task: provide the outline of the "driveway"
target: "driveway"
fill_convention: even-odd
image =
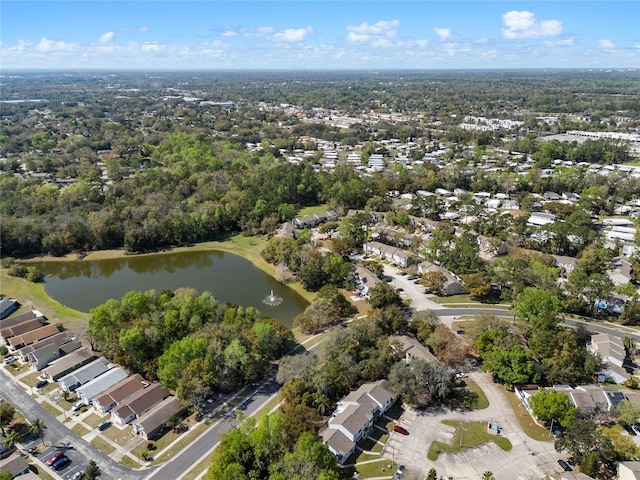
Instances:
[[[409,299],[411,300],[411,307],[417,311],[420,311],[430,309],[442,309],[442,305],[438,304],[427,297],[424,293],[425,288],[424,286],[415,284],[405,276],[400,275],[400,270],[392,266],[383,263],[384,271],[384,276],[391,279],[390,285],[397,289],[397,288],[401,288],[400,294],[402,298]]]
[[[392,458],[399,464],[407,465],[406,479],[424,479],[431,468],[435,468],[439,476],[450,477],[456,480],[478,480],[485,471],[492,471],[497,480],[537,480],[562,471],[556,461],[562,457],[554,450],[553,441],[543,442],[533,440],[523,433],[514,413],[501,390],[492,382],[489,373],[473,372],[469,377],[482,388],[491,405],[484,410],[460,411],[436,408],[423,411],[407,410],[399,423],[410,431],[409,437],[392,433],[383,451],[383,457]],[[503,451],[492,442],[478,447],[451,454],[440,454],[438,461],[432,462],[426,456],[431,443],[435,440],[451,444],[455,434],[455,429],[441,423],[444,419],[468,422],[488,422],[497,423],[501,428],[501,435],[509,439],[513,446],[511,451]]]

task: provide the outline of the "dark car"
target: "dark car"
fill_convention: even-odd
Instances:
[[[71,463],[71,459],[65,456],[62,456],[50,466],[54,469],[52,470],[58,471],[66,467]]]
[[[35,385],[36,388],[39,389],[44,387],[50,383],[46,380],[39,380]]]
[[[48,460],[46,461],[47,465],[51,466],[53,463],[59,459],[64,456],[64,452],[60,451],[58,451]]]
[[[403,435],[409,435],[409,432],[404,428],[398,425],[395,425],[394,427],[394,431]]]
[[[558,459],[558,464],[567,472],[572,471],[572,467],[564,460],[560,459],[559,461]]]
[[[112,422],[107,420],[100,423],[97,427],[99,431],[101,431],[105,430],[112,425]]]

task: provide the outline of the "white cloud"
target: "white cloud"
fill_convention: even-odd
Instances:
[[[502,15],[503,24],[502,33],[503,37],[508,39],[531,38],[550,36],[556,36],[561,34],[563,30],[562,22],[558,20],[546,20],[540,21],[536,20],[535,15],[528,11],[517,11],[513,10]]]
[[[313,30],[311,26],[305,28],[293,29],[286,29],[277,33],[273,37],[275,41],[284,42],[298,42],[303,40],[305,36],[312,32]]]
[[[557,46],[559,47],[568,46],[572,46],[574,43],[574,37],[569,37],[561,40],[553,41],[548,40],[543,43],[547,46],[553,47]]]
[[[46,37],[42,37],[40,41],[36,46],[36,50],[40,52],[44,52],[67,51],[75,49],[76,44],[64,42],[65,41],[55,41],[50,39]]]
[[[451,35],[451,30],[448,28],[435,28],[435,32],[438,37],[439,37],[441,41],[447,40]]]
[[[354,43],[374,43],[378,44],[385,43],[380,41],[383,39],[390,39],[396,37],[396,30],[399,25],[399,21],[397,20],[385,21],[381,20],[372,25],[365,22],[358,25],[350,25],[346,27],[348,32],[347,41]]]
[[[489,50],[482,52],[480,55],[481,58],[486,59],[492,59],[497,58],[497,51],[495,50]]]
[[[106,44],[113,40],[114,36],[114,32],[107,32],[100,37],[99,42],[99,43],[104,44]]]
[[[600,39],[598,42],[599,47],[606,50],[612,50],[616,48],[616,47],[613,41],[609,39]]]
[[[259,37],[263,37],[271,34],[274,32],[274,28],[270,26],[265,26],[249,29],[245,28],[233,29],[229,28],[221,32],[220,36],[227,37],[246,37],[250,38]]]
[[[141,49],[144,52],[159,52],[163,50],[164,50],[164,46],[160,44],[157,42],[144,42]]]

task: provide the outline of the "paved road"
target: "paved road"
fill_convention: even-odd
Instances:
[[[212,450],[217,444],[222,433],[229,430],[235,426],[235,408],[230,414],[221,419],[212,427],[205,432],[187,448],[171,460],[159,470],[149,475],[148,472],[140,472],[148,475],[147,478],[151,478],[159,480],[177,479],[186,472],[196,465],[200,459]],[[280,386],[273,378],[260,387],[259,389],[238,407],[246,418],[255,412],[279,390]]]
[[[24,390],[4,368],[0,368],[0,383],[2,387],[2,396],[29,420],[40,418],[47,427],[45,431],[45,439],[55,445],[71,447],[68,452],[68,456],[76,463],[86,466],[90,460],[94,460],[100,468],[103,478],[113,480],[138,480],[150,472],[135,472],[125,467],[101,452],[92,445],[71,431],[55,418]],[[48,449],[46,455],[53,454],[54,449]],[[66,468],[62,473],[66,472]]]

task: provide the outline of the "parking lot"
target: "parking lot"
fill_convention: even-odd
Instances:
[[[437,408],[420,411],[408,409],[398,423],[409,431],[409,435],[392,434],[383,451],[383,455],[407,466],[403,480],[424,479],[431,468],[435,468],[439,476],[461,480],[478,480],[485,471],[492,471],[497,480],[538,480],[563,471],[557,462],[561,457],[555,450],[552,441],[544,442],[532,440],[523,433],[510,406],[497,386],[492,383],[487,373],[473,372],[470,378],[481,386],[490,403],[488,409],[467,411],[453,410]],[[436,440],[451,445],[456,432],[455,428],[440,423],[446,419],[467,422],[491,422],[499,424],[501,428],[501,435],[509,439],[513,447],[510,451],[504,451],[492,442],[476,447],[453,453],[441,453],[436,461],[430,461],[426,455],[432,442]]]
[[[24,443],[24,450],[28,451],[33,448],[38,448],[39,452],[33,456],[41,461],[49,471],[50,475],[54,470],[46,463],[58,452],[63,452],[65,456],[71,460],[71,463],[65,467],[55,472],[59,476],[67,480],[72,480],[78,472],[84,471],[89,461],[83,455],[76,451],[71,444],[62,444],[43,447],[41,440],[37,438]]]

